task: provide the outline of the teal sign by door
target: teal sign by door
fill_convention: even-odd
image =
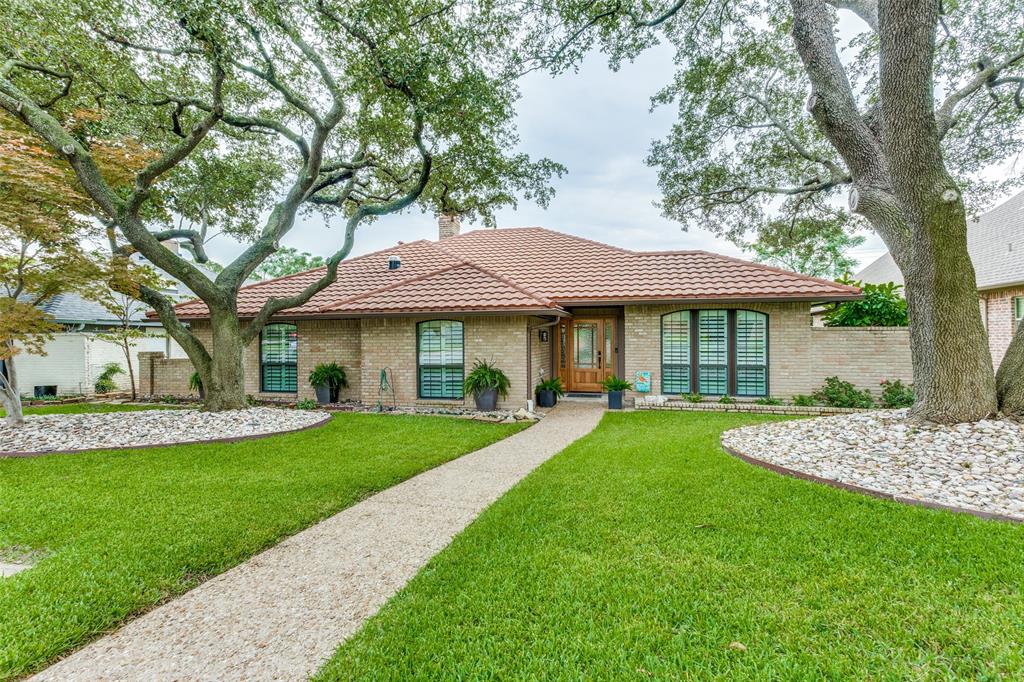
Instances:
[[[649,393],[651,390],[651,371],[637,371],[635,376],[634,387],[637,392],[644,393]]]

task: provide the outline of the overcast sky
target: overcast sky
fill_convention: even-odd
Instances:
[[[665,136],[676,116],[673,106],[650,111],[650,97],[669,80],[674,71],[672,48],[665,46],[645,52],[636,62],[624,65],[618,73],[609,70],[605,56],[596,53],[583,63],[578,73],[569,73],[556,78],[540,73],[530,74],[522,84],[522,97],[518,106],[521,149],[535,157],[548,157],[565,165],[569,172],[555,183],[557,194],[546,211],[528,201],[499,213],[498,227],[542,226],[632,249],[703,249],[742,257],[740,249],[698,227],[684,233],[678,223],[663,218],[655,204],[660,197],[655,170],[644,163],[651,141]],[[401,241],[437,238],[436,218],[415,208],[399,215],[387,216],[358,231],[353,255],[384,249]],[[341,220],[327,226],[318,218],[301,218],[283,244],[326,256],[341,240]],[[870,233],[865,244],[853,254],[864,266],[886,250],[879,239]],[[210,256],[224,264],[237,254],[237,246],[220,237],[209,246]],[[463,224],[463,231],[480,227]]]

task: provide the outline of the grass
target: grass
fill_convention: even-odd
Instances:
[[[162,409],[179,409],[175,405],[134,405],[103,403],[69,403],[67,404],[45,405],[25,407],[23,411],[25,415],[70,414],[97,413],[104,413]],[[6,415],[4,410],[0,408],[0,419]]]
[[[772,474],[724,454],[717,445],[722,430],[770,418],[749,415],[639,412],[607,415],[597,430],[539,468],[483,514],[338,651],[317,679],[694,679],[816,680],[821,679],[1023,679],[1024,669],[1024,527],[901,505]]]
[[[322,428],[264,439],[225,444],[189,445],[132,451],[87,453],[22,459],[0,459],[0,550],[11,556],[23,552],[41,557],[36,567],[0,582],[0,679],[25,674],[114,627],[122,621],[229,568],[282,539],[370,495],[436,465],[510,435],[522,427],[439,417],[340,414]]]

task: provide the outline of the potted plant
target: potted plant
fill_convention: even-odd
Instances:
[[[317,364],[309,376],[309,383],[315,390],[317,402],[322,405],[338,402],[340,388],[348,386],[345,368],[333,362]]]
[[[625,391],[633,388],[632,383],[619,378],[615,375],[611,375],[602,382],[602,387],[608,394],[608,408],[619,410],[623,408],[623,396]]]
[[[507,397],[509,392],[510,382],[504,372],[492,364],[478,359],[464,381],[464,392],[473,394],[477,409],[481,411],[495,411],[498,396]]]
[[[200,374],[196,370],[191,376],[189,380],[189,389],[194,392],[198,393],[200,400],[205,400],[205,392]]]
[[[543,380],[536,386],[535,390],[537,406],[545,408],[554,407],[560,397],[564,396],[564,388],[559,377],[554,377],[549,379]]]

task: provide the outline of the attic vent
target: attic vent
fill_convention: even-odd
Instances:
[[[387,266],[389,271],[393,271],[399,269],[401,265],[401,260],[399,256],[395,255],[390,255],[387,260]]]

